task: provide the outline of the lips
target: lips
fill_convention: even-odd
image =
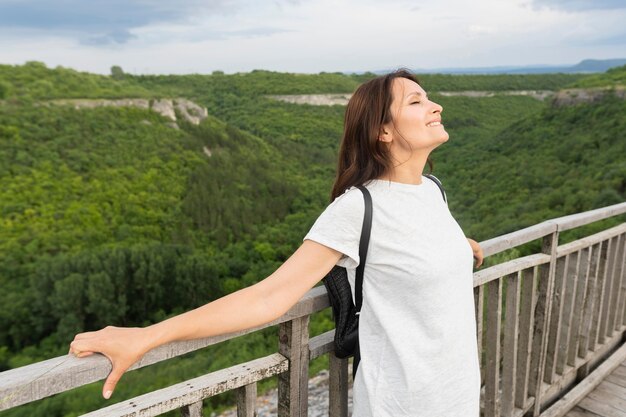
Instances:
[[[426,126],[429,127],[442,126],[441,121],[437,120],[438,121],[434,121],[427,124]]]

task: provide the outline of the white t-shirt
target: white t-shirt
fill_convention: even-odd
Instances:
[[[473,288],[473,252],[461,228],[451,214],[437,185],[429,178],[422,176],[422,184],[416,185],[375,179],[365,184],[373,199],[373,216],[370,241],[364,274],[362,306],[359,325],[361,359],[353,386],[353,417],[479,417],[480,382]],[[347,268],[354,300],[355,269],[359,263],[359,243],[364,213],[364,199],[361,191],[354,186],[333,201],[318,218],[304,239],[309,239],[344,253],[338,264]]]

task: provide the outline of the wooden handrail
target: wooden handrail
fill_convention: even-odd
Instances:
[[[481,246],[486,257],[537,239],[543,239],[542,252],[507,261],[474,273],[474,282],[479,350],[486,348],[489,360],[481,370],[486,377],[484,412],[486,417],[498,415],[521,415],[532,409],[535,416],[541,411],[541,407],[576,375],[587,372],[606,350],[614,347],[618,336],[626,330],[626,299],[619,294],[620,285],[626,286],[625,256],[626,222],[558,247],[558,235],[562,231],[626,213],[626,202],[603,208],[556,218],[482,242]],[[306,415],[306,380],[309,360],[332,351],[333,331],[308,339],[308,323],[310,315],[329,307],[325,288],[321,285],[312,289],[282,317],[269,323],[244,331],[208,338],[167,344],[150,351],[129,370],[136,369],[272,326],[280,325],[280,349],[267,364],[260,359],[241,365],[256,366],[257,375],[279,374],[279,389],[283,392],[279,412],[281,416]],[[106,378],[111,369],[109,361],[100,355],[79,359],[67,355],[0,373],[0,410],[11,408]],[[345,415],[348,407],[344,397],[347,390],[347,360],[337,360],[331,353],[331,384],[343,394],[331,398],[331,415]],[[256,394],[256,382],[253,378],[231,386],[239,390],[241,403],[248,411],[242,415],[251,415],[252,399]],[[176,407],[186,407],[188,415],[196,415],[202,400],[214,391],[204,389],[204,394],[189,394],[187,400],[175,400]],[[206,384],[218,380],[224,369],[199,378]],[[141,402],[158,392],[176,393],[178,385],[142,396]],[[506,309],[502,309],[502,284],[507,281]],[[501,372],[499,358],[502,353],[507,364],[514,366]],[[119,407],[114,409],[107,407],[106,415],[122,415]],[[488,295],[487,317],[482,315],[486,289]],[[501,325],[503,311],[515,320]],[[483,322],[485,318],[488,332],[483,342]],[[494,386],[506,380],[501,392]],[[567,329],[561,325],[565,319],[569,323]],[[89,415],[103,415],[103,409]],[[501,332],[506,343],[500,346]],[[150,408],[150,404],[142,402],[142,407]],[[582,302],[578,311],[573,307]],[[558,354],[566,350],[567,357]],[[139,397],[132,402],[138,406]],[[285,360],[272,362],[277,357]]]

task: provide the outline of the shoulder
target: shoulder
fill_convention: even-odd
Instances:
[[[337,201],[348,201],[352,202],[360,200],[363,200],[363,194],[361,190],[356,186],[351,186],[351,187],[347,189],[333,201],[333,203]]]
[[[346,220],[354,218],[362,218],[365,207],[363,193],[356,187],[351,187],[343,192],[344,193],[335,198],[325,209],[323,215],[333,217],[339,217]]]
[[[432,174],[427,174],[422,176],[428,178],[432,181],[438,184],[438,185],[442,185],[442,184],[441,180],[431,173]]]
[[[431,174],[428,174],[424,176],[430,179],[427,181],[432,184],[433,182],[432,186],[437,189],[437,193],[441,195],[442,197],[447,206],[447,195],[440,179],[438,179],[435,175]]]

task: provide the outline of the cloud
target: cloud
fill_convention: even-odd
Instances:
[[[356,71],[398,67],[423,68],[573,64],[587,58],[601,59],[623,57],[625,9],[605,9],[612,3],[604,0],[592,4],[603,9],[572,11],[579,3],[554,0],[493,0],[424,2],[412,0],[310,0],[306,1],[282,0],[263,1],[253,0],[167,0],[109,0],[106,4],[99,0],[58,0],[45,2],[32,0],[0,0],[0,63],[16,64],[31,60],[107,74],[112,65],[120,65],[129,73],[204,73],[219,69],[228,72],[248,71],[257,68],[289,72]]]
[[[605,10],[610,9],[626,9],[626,2],[623,0],[531,0],[531,5],[535,8],[539,9],[544,8],[559,9],[567,11]]]
[[[181,0],[176,2],[163,0],[109,0],[105,1],[63,0],[53,2],[42,0],[0,0],[0,28],[21,31],[30,30],[38,35],[43,31],[49,33],[77,39],[83,44],[92,45],[122,44],[137,37],[133,32],[138,29],[152,25],[184,24],[193,26],[193,22],[201,16],[209,17],[234,15],[250,6],[246,0]],[[266,29],[248,29],[251,36],[256,36]],[[290,3],[294,0],[281,0]]]
[[[138,37],[125,30],[121,30],[113,31],[106,34],[90,37],[83,40],[81,42],[86,45],[93,45],[95,46],[102,45],[115,44],[113,43],[122,44],[128,42],[129,40]]]
[[[626,46],[626,31],[625,33],[621,33],[613,35],[598,38],[590,39],[585,39],[580,41],[579,44],[584,45],[600,45],[605,46],[622,45]]]
[[[491,35],[497,32],[495,28],[487,26],[477,25],[470,25],[468,29],[468,32],[472,34],[483,35]]]

